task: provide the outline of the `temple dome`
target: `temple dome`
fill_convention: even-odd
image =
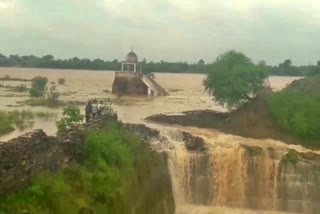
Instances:
[[[132,51],[128,53],[126,59],[127,62],[136,63],[138,63],[138,57],[136,53],[131,50]]]

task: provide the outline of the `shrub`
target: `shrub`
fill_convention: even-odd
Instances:
[[[9,120],[9,118],[8,118],[6,113],[2,111],[0,113],[0,135],[3,135],[11,132],[15,130],[12,126],[12,124]]]
[[[45,77],[38,76],[32,79],[32,86],[29,92],[32,97],[39,97],[44,95],[44,92],[48,81],[49,80]]]
[[[100,131],[92,131],[88,133],[83,146],[85,156],[83,158],[81,164],[68,167],[57,173],[53,174],[42,174],[35,177],[32,181],[30,187],[25,190],[2,199],[0,202],[0,213],[17,213],[22,210],[36,214],[49,213],[63,213],[78,214],[80,210],[86,207],[92,207],[99,213],[129,213],[132,207],[124,207],[124,203],[127,191],[133,186],[129,185],[132,181],[127,177],[136,177],[133,170],[134,160],[134,150],[138,142],[136,137],[126,131],[118,124],[112,124],[107,129]]]
[[[59,130],[62,130],[70,127],[74,124],[79,123],[83,121],[83,115],[80,114],[80,110],[79,107],[71,105],[67,106],[63,109],[63,117],[59,122],[58,120],[56,124]]]
[[[270,95],[267,99],[272,115],[275,120],[280,127],[280,128],[289,133],[302,140],[305,140],[305,143],[312,143],[307,141],[320,141],[320,125],[319,121],[320,115],[320,93],[314,93],[299,91],[283,91],[281,92]]]
[[[290,163],[294,165],[296,165],[297,161],[298,163],[299,157],[298,153],[294,150],[293,151],[292,149],[288,151],[282,158],[282,162],[286,163]]]
[[[52,85],[49,89],[48,93],[47,91],[47,96],[46,100],[47,102],[47,106],[51,107],[55,107],[60,105],[60,101],[59,100],[60,94],[56,89],[55,85]]]
[[[66,81],[64,78],[59,78],[58,81],[59,86],[60,85],[64,85]]]
[[[28,90],[26,84],[21,84],[13,89],[15,90],[13,91],[20,92],[24,92]]]
[[[31,88],[29,91],[30,96],[33,97],[40,97],[44,95],[44,91],[39,90],[35,88]]]
[[[87,160],[92,163],[96,163],[101,159],[110,165],[114,165],[121,169],[130,169],[133,164],[133,156],[130,151],[130,147],[135,145],[135,140],[138,139],[131,135],[125,130],[118,125],[114,125],[107,129],[102,132],[98,132],[94,131],[89,134],[86,140],[85,148],[85,152],[88,156]],[[125,144],[129,144],[130,146],[128,146]]]

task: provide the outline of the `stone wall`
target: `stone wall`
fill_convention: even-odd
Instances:
[[[55,137],[49,137],[41,130],[37,130],[4,143],[0,144],[0,195],[4,194],[8,192],[17,190],[22,187],[28,184],[29,178],[40,172],[47,171],[55,171],[63,166],[65,159],[64,160],[65,155],[63,150]]]

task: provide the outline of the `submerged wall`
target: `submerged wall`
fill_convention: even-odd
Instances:
[[[143,82],[137,73],[127,72],[116,72],[115,74],[115,78],[112,87],[112,92],[113,94],[132,95],[148,95],[148,88]]]

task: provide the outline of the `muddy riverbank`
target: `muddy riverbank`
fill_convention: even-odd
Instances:
[[[180,114],[159,114],[147,117],[146,120],[149,122],[154,122],[158,123],[176,125],[198,127],[196,128],[218,129],[218,130],[228,134],[238,135],[244,137],[259,139],[273,139],[294,144],[300,144],[299,140],[289,134],[282,131],[274,121],[265,101],[262,99],[256,99],[253,103],[247,104],[236,110],[231,112],[220,112],[212,110],[207,110],[187,111]]]

